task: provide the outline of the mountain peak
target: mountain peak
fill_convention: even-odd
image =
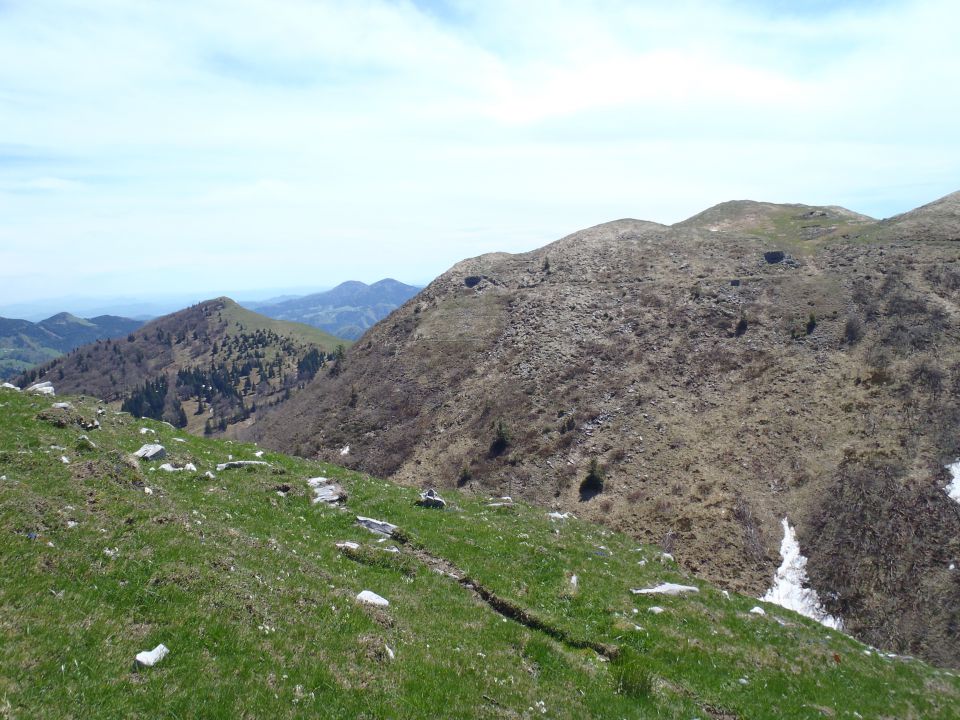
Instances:
[[[720,203],[672,226],[676,228],[692,228],[716,232],[748,232],[762,234],[778,231],[797,232],[804,228],[838,226],[874,222],[871,217],[837,206],[813,206],[802,204],[786,204],[747,200],[734,200]]]

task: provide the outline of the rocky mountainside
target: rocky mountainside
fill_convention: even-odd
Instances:
[[[10,378],[32,366],[49,360],[80,346],[98,339],[121,337],[141,326],[142,322],[122,317],[107,315],[86,319],[64,312],[35,323],[25,320],[0,318],[0,378]]]
[[[596,520],[666,548],[684,565],[727,587],[760,596],[770,585],[779,560],[784,517],[795,527],[813,586],[846,628],[872,644],[960,666],[960,506],[943,491],[950,481],[945,465],[960,456],[960,237],[957,195],[882,222],[840,208],[741,202],[726,203],[673,226],[626,219],[583,230],[528,254],[489,254],[458,263],[353,346],[338,375],[320,374],[299,396],[252,428],[252,435],[274,448],[330,459],[414,485],[459,486],[481,493],[507,494]]]
[[[297,392],[329,359],[333,361],[338,345],[350,345],[313,327],[271,319],[244,309],[228,298],[217,298],[160,318],[117,340],[98,341],[81,347],[60,358],[25,373],[17,380],[22,386],[41,380],[53,382],[58,392],[86,394],[123,406],[135,414],[163,419],[196,433],[217,434],[253,422],[257,412],[280,404]]]
[[[303,323],[320,328],[337,337],[356,340],[370,327],[384,318],[418,292],[420,288],[402,283],[392,279],[384,279],[370,285],[357,281],[344,282],[331,290],[270,304],[250,304],[249,308],[269,317]]]

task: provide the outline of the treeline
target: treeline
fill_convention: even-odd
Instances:
[[[169,382],[164,375],[153,381],[147,381],[144,385],[136,387],[122,402],[120,409],[136,417],[145,417],[169,422],[176,427],[185,427],[187,423],[187,417],[180,401],[174,396],[169,393]]]

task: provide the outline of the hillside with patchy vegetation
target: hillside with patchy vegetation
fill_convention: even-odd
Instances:
[[[406,483],[465,488],[477,494],[507,494],[604,523],[674,553],[682,566],[730,589],[762,594],[779,562],[783,518],[789,519],[809,560],[809,576],[828,611],[865,642],[957,666],[960,662],[960,508],[943,490],[951,480],[946,469],[960,454],[960,193],[882,222],[841,208],[740,201],[725,203],[673,226],[625,219],[583,230],[530,253],[486,255],[459,263],[368,333],[348,353],[339,376],[320,375],[292,402],[254,427],[250,436],[270,447],[337,462]]]
[[[779,606],[718,589],[684,570],[660,550],[583,520],[518,503],[449,491],[442,507],[423,506],[418,491],[330,465],[259,450],[256,446],[190,436],[168,426],[110,410],[91,398],[41,396],[0,388],[0,608],[0,709],[4,717],[407,718],[840,718],[957,718],[960,677],[915,659],[882,652]],[[136,457],[145,439],[164,450],[148,460]]]
[[[196,433],[219,434],[251,421],[259,414],[287,400],[328,363],[334,363],[348,343],[306,325],[274,320],[244,309],[228,298],[217,298],[158,319],[120,339],[99,341],[82,347],[61,358],[23,374],[18,381],[22,386],[40,380],[52,381],[60,391],[90,395],[122,407],[135,415],[162,419]]]
[[[0,318],[0,379],[9,379],[38,364],[46,362],[82,345],[101,339],[120,337],[139,328],[144,323],[128,318],[106,315],[85,319],[63,312],[36,323],[25,320]]]

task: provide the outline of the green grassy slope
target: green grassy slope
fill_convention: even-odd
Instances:
[[[244,331],[254,332],[258,330],[271,331],[281,336],[292,337],[314,344],[327,351],[333,351],[339,344],[348,347],[352,345],[352,341],[336,337],[318,328],[303,323],[274,319],[246,309],[228,298],[221,298],[224,302],[224,307],[221,313],[224,319],[240,325]]]
[[[216,471],[217,462],[254,458],[255,446],[188,436],[170,427],[106,410],[99,430],[83,431],[77,421],[96,417],[96,404],[70,397],[74,410],[51,410],[51,400],[0,390],[0,685],[0,717],[58,718],[121,717],[611,718],[644,717],[687,718],[958,718],[960,678],[915,660],[889,657],[791,612],[741,596],[728,596],[682,572],[656,550],[616,533],[574,519],[550,520],[544,511],[524,506],[487,507],[485,501],[451,493],[446,511],[418,508],[414,491],[332,466],[266,452],[270,466]],[[194,462],[199,472],[167,473],[129,457],[145,440],[163,443],[173,463]],[[319,475],[337,479],[350,494],[344,510],[313,504],[305,479]],[[699,594],[676,597],[632,596],[630,589],[667,581],[697,585]],[[353,523],[358,514],[399,524],[401,532],[384,541]],[[162,642],[171,653],[154,668],[132,671],[133,656]],[[367,588],[391,600],[386,609],[359,605],[354,596]],[[361,550],[346,556],[334,546],[341,539],[361,543]],[[85,432],[97,446],[91,449],[77,439]],[[749,612],[757,604],[767,608],[764,616]]]

